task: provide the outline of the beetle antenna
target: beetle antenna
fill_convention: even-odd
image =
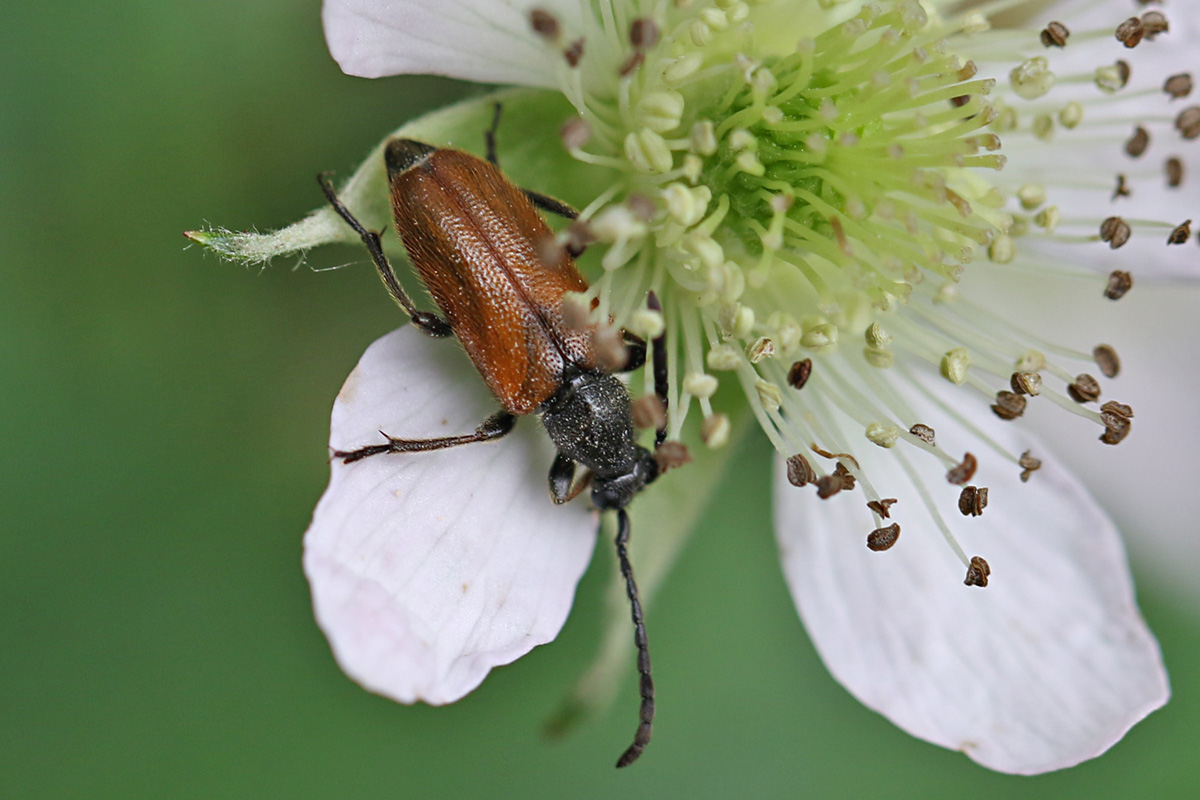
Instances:
[[[616,548],[620,569],[626,584],[626,591],[630,602],[631,616],[634,626],[634,638],[638,656],[638,671],[640,682],[641,705],[639,714],[640,720],[633,742],[620,757],[616,764],[618,768],[628,766],[638,759],[650,740],[655,709],[654,690],[646,630],[637,587],[628,555],[627,549],[631,528],[627,512],[622,508],[617,510],[618,518],[618,531],[616,537]]]
[[[652,362],[655,393],[661,402],[664,414],[662,426],[657,429],[655,436],[655,448],[660,447],[667,437],[668,416],[669,412],[668,401],[668,372],[664,325],[664,332],[652,340]],[[651,310],[662,313],[662,306],[655,293],[650,291],[647,297],[647,307]]]

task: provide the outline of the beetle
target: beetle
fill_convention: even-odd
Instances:
[[[325,198],[364,243],[387,290],[419,330],[434,338],[457,337],[502,408],[469,434],[428,439],[400,439],[385,433],[386,442],[332,453],[346,464],[377,455],[421,452],[495,440],[511,432],[518,416],[538,415],[557,451],[548,476],[551,499],[561,505],[589,487],[594,506],[617,514],[616,549],[634,624],[641,702],[634,740],[618,760],[618,768],[632,764],[650,741],[655,705],[644,616],[627,550],[631,529],[626,505],[662,472],[656,455],[667,433],[663,422],[656,433],[654,453],[636,442],[630,395],[623,382],[597,363],[592,330],[571,328],[563,318],[563,294],[588,288],[573,262],[579,251],[568,247],[546,248],[554,236],[537,209],[575,220],[578,212],[554,198],[514,186],[498,167],[494,138],[501,111],[499,104],[486,135],[487,159],[405,138],[389,140],[384,154],[395,226],[410,260],[443,315],[420,310],[402,287],[381,246],[380,234],[365,228],[338,198],[325,174],[318,177]],[[651,342],[656,395],[666,411],[666,352],[662,335]],[[632,338],[626,370],[639,368],[646,360],[645,343]],[[647,306],[662,311],[652,292]],[[578,466],[585,468],[584,478],[575,480]]]

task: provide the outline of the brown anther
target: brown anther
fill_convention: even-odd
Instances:
[[[1167,240],[1168,245],[1178,245],[1185,244],[1191,236],[1191,220],[1189,219],[1174,228]]]
[[[589,224],[583,220],[575,219],[565,228],[565,245],[569,254],[573,257],[577,257],[585,251],[588,246],[596,241],[596,237]]]
[[[971,557],[964,584],[968,586],[973,586],[986,587],[988,584],[988,578],[990,574],[990,568],[987,562],[982,558],[978,556]]]
[[[1000,418],[1007,421],[1013,420],[1023,415],[1027,404],[1027,399],[1023,395],[1004,390],[997,392],[996,403],[991,406],[994,413]]]
[[[1097,344],[1093,350],[1093,357],[1095,362],[1104,376],[1108,378],[1114,378],[1119,374],[1120,368],[1120,361],[1117,353],[1112,346],[1105,344]]]
[[[787,376],[787,383],[795,389],[798,390],[802,389],[810,377],[812,369],[812,361],[808,358],[792,363]]]
[[[947,476],[948,482],[954,485],[965,485],[973,476],[977,468],[977,461],[973,454],[967,452],[964,457],[963,461],[958,465],[948,471]]]
[[[1130,406],[1110,400],[1101,407],[1101,420],[1107,430],[1099,437],[1101,441],[1112,446],[1121,442],[1129,433],[1134,412]]]
[[[1165,15],[1158,11],[1151,11],[1142,15],[1141,21],[1146,39],[1153,40],[1158,34],[1162,33],[1169,32],[1169,23]]]
[[[1101,388],[1097,380],[1089,374],[1083,373],[1077,376],[1075,381],[1067,386],[1067,392],[1074,401],[1080,404],[1097,401],[1101,394]]]
[[[1126,198],[1131,196],[1131,191],[1128,186],[1126,176],[1123,174],[1117,174],[1117,184],[1110,199],[1115,200],[1124,197]]]
[[[1181,99],[1188,96],[1191,92],[1193,88],[1193,81],[1192,76],[1188,73],[1181,73],[1170,76],[1166,79],[1163,85],[1163,91],[1173,99]]]
[[[1124,147],[1125,151],[1130,157],[1134,158],[1141,157],[1149,146],[1150,138],[1148,131],[1143,127],[1139,125],[1135,130],[1133,135],[1126,142]]]
[[[1109,276],[1106,288],[1103,295],[1110,300],[1117,300],[1124,296],[1133,286],[1133,281],[1131,275],[1127,272],[1120,270],[1114,270]]]
[[[1109,243],[1111,249],[1117,249],[1127,243],[1131,235],[1131,228],[1124,220],[1115,215],[1104,220],[1100,227],[1100,240]]]
[[[624,343],[618,330],[610,324],[596,327],[593,333],[593,349],[596,366],[607,371],[617,371],[623,369],[628,362],[629,354],[628,349]]]
[[[935,432],[933,428],[922,423],[917,423],[910,428],[909,433],[928,444],[935,445]]]
[[[1191,106],[1180,112],[1175,121],[1175,126],[1185,140],[1193,140],[1200,136],[1200,106]]]
[[[532,8],[529,13],[530,24],[535,34],[549,41],[556,41],[561,33],[557,17],[547,10],[540,8]]]
[[[748,360],[753,364],[757,364],[775,355],[775,346],[772,340],[766,337],[760,337],[747,347],[746,354]]]
[[[1060,48],[1064,47],[1071,32],[1060,22],[1054,21],[1049,23],[1045,29],[1040,34],[1041,41],[1046,48],[1052,46]]]
[[[792,485],[800,487],[817,482],[818,476],[807,459],[802,453],[790,456],[786,460],[787,479]]]
[[[1034,396],[1039,395],[1042,382],[1041,374],[1034,372],[1014,372],[1010,378],[1010,384],[1012,391],[1018,394]]]
[[[1145,29],[1142,20],[1136,17],[1131,17],[1119,25],[1115,32],[1115,38],[1127,48],[1132,48],[1137,46],[1141,41],[1145,34]]]
[[[817,488],[817,494],[820,499],[827,499],[841,491],[844,487],[842,477],[835,474],[830,474],[819,478],[816,482]]]
[[[1041,461],[1031,455],[1031,451],[1028,450],[1023,452],[1018,461],[1019,466],[1023,469],[1020,475],[1021,482],[1027,482],[1031,474],[1041,468]]]
[[[654,451],[654,458],[658,465],[661,474],[692,461],[687,446],[677,441],[665,441]]]
[[[891,548],[896,542],[900,534],[900,527],[898,523],[894,523],[889,526],[875,529],[867,536],[867,547],[871,550],[877,552],[885,551]]]
[[[842,489],[849,491],[855,488],[856,484],[856,479],[852,473],[845,467],[843,463],[838,463],[833,474],[841,478],[842,482]]]
[[[644,62],[645,58],[644,50],[635,50],[622,64],[618,71],[619,76],[623,78],[630,75]]]
[[[1120,82],[1120,88],[1124,88],[1128,83],[1131,76],[1131,67],[1129,63],[1122,59],[1120,59],[1113,63],[1117,69]]]
[[[958,505],[960,512],[965,516],[977,516],[981,515],[988,502],[988,491],[987,487],[980,488],[973,485],[964,486],[960,494]]]
[[[563,55],[569,66],[573,68],[578,66],[584,54],[584,40],[582,37],[570,43],[563,51]]]
[[[866,506],[881,517],[885,519],[890,517],[890,507],[899,501],[894,498],[884,498],[882,499],[869,501]]]
[[[537,256],[542,265],[548,268],[557,269],[562,260],[565,253],[565,247],[554,234],[549,234],[537,241]]]
[[[656,394],[645,394],[633,401],[632,408],[633,421],[635,426],[640,429],[660,429],[665,428],[667,421],[666,412],[661,399]]]
[[[1178,157],[1172,156],[1165,163],[1165,170],[1167,178],[1167,185],[1171,188],[1178,188],[1183,182],[1185,172],[1182,160]]]
[[[590,140],[592,132],[590,125],[582,117],[573,117],[565,122],[560,129],[560,138],[565,149],[569,151],[580,149],[587,145]]]
[[[652,47],[658,42],[660,35],[659,26],[650,18],[639,18],[632,22],[630,28],[630,42],[635,49],[646,49]]]
[[[950,98],[950,102],[954,107],[959,108],[966,105],[970,101],[971,97],[970,95],[961,95]]]

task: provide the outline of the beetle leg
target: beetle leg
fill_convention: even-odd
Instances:
[[[496,152],[496,133],[499,126],[503,105],[498,102],[494,104],[494,112],[492,122],[490,126],[485,132],[486,156],[488,161],[499,169],[499,164]]]
[[[626,363],[620,372],[632,372],[645,366],[647,354],[647,345],[644,340],[627,331],[622,331],[622,336],[628,355]]]
[[[637,667],[641,700],[638,725],[633,742],[621,756],[616,764],[618,768],[627,766],[637,760],[650,740],[655,709],[654,690],[646,629],[637,586],[627,552],[631,526],[626,510],[622,507],[618,512],[618,531],[615,542],[620,570],[625,581],[634,629],[634,637],[638,658]]]
[[[528,189],[521,189],[527,198],[538,208],[546,212],[572,220],[578,218],[578,211],[564,202],[544,194]]]
[[[667,439],[667,423],[669,411],[668,398],[668,385],[667,356],[665,342],[665,328],[663,333],[653,339],[651,343],[652,348],[653,372],[655,392],[662,404],[664,415],[663,425],[656,431],[655,442],[656,449]],[[662,305],[652,290],[647,296],[647,307],[652,310],[662,312]]]
[[[379,234],[367,229],[359,222],[339,199],[329,181],[326,172],[318,175],[318,181],[325,197],[340,217],[357,233],[369,252],[380,276],[387,289],[396,302],[405,310],[414,325],[423,332],[433,337],[444,337],[452,335],[453,331],[448,321],[431,312],[419,310],[401,286],[395,273],[382,248]]]
[[[513,429],[516,417],[503,409],[491,416],[476,428],[474,433],[465,435],[424,439],[398,439],[380,431],[389,441],[385,444],[370,445],[349,451],[334,450],[332,457],[341,459],[348,464],[371,456],[392,453],[402,453],[421,452],[444,449],[466,444],[489,441],[503,437]]]
[[[590,470],[586,471],[581,479],[575,481],[575,475],[577,466],[574,460],[559,452],[552,465],[549,474],[549,484],[552,500],[559,505],[569,502],[575,498],[591,485],[594,475]]]

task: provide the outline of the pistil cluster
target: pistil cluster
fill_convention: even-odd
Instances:
[[[1058,81],[1094,83],[1103,96],[1121,91],[1131,68],[1122,60],[1080,75],[1056,75],[1045,53],[1077,46],[1067,25],[1057,21],[1022,38],[989,39],[989,14],[1013,3],[987,4],[945,19],[912,0],[829,8],[815,1],[800,25],[798,3],[681,0],[637,17],[623,4],[599,3],[599,12],[575,31],[544,10],[531,11],[530,26],[558,56],[560,86],[580,114],[563,127],[563,143],[575,158],[608,170],[612,181],[561,239],[572,250],[600,241],[604,273],[575,304],[580,313],[648,337],[667,331],[672,435],[677,435],[693,402],[703,417],[702,436],[714,448],[727,441],[731,424],[713,400],[723,382],[739,386],[774,447],[787,458],[788,479],[824,498],[859,487],[876,527],[866,537],[871,550],[888,550],[900,537],[896,500],[874,485],[855,453],[866,447],[888,448],[912,476],[910,457],[940,459],[950,483],[962,487],[957,510],[969,518],[985,513],[989,489],[972,483],[979,457],[1007,459],[1026,481],[1041,465],[1035,454],[1010,452],[970,424],[966,408],[979,403],[1004,421],[1018,420],[1030,402],[1048,402],[1097,423],[1100,441],[1116,445],[1130,432],[1133,409],[1102,397],[1100,382],[1077,365],[1090,363],[1107,379],[1120,373],[1120,357],[1107,343],[1082,352],[1048,342],[959,295],[957,283],[972,261],[1019,274],[1050,269],[1037,247],[1044,242],[1119,248],[1144,229],[1163,227],[1168,245],[1189,241],[1191,222],[1072,218],[1054,202],[1055,186],[1033,181],[1014,185],[1000,173],[1012,151],[1000,139],[1012,133],[1027,154],[1056,134],[1086,127],[1086,106],[1075,100],[1052,108],[1048,96]],[[955,388],[937,404],[978,436],[973,442],[940,442],[932,419],[916,419],[900,387],[922,387],[921,372],[935,372]],[[1112,35],[1130,49],[1170,31],[1165,15],[1153,11],[1115,24]],[[984,558],[965,554],[919,481],[913,481],[972,585],[986,586],[990,570]],[[1089,277],[1098,292],[1116,301],[1133,286],[1129,271]],[[1184,140],[1200,137],[1200,106],[1179,112],[1174,127]],[[1189,74],[1167,76],[1162,89],[1171,102],[1191,94]],[[844,441],[828,418],[846,413],[863,431],[858,441]],[[1151,134],[1139,123],[1124,146],[1131,159],[1147,152]],[[1165,162],[1166,181],[1174,188],[1183,182],[1183,161],[1174,155]],[[1130,182],[1119,174],[1113,200],[1130,196]],[[662,312],[641,305],[651,289],[662,301]]]

